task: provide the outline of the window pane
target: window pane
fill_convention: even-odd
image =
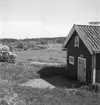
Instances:
[[[79,47],[79,36],[76,36],[75,39],[75,47]]]
[[[74,65],[74,57],[70,56],[69,57],[69,63]]]

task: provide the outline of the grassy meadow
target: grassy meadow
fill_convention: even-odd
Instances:
[[[8,104],[11,105],[100,105],[100,93],[98,92],[94,92],[91,88],[90,86],[78,84],[75,82],[68,80],[67,79],[65,74],[66,72],[66,52],[61,50],[61,44],[54,44],[50,45],[52,46],[51,48],[43,49],[31,49],[19,51],[15,51],[15,52],[17,55],[16,63],[14,64],[4,63],[0,63],[0,103],[1,101],[0,105],[6,105],[6,102],[10,103]],[[30,79],[34,79],[37,78],[41,78],[56,86],[57,87],[53,89],[45,88],[46,89],[35,88],[23,86],[20,86],[20,84],[24,83],[30,80]],[[59,78],[58,75],[62,77],[63,78]]]
[[[28,60],[33,61],[31,60],[35,61],[39,61],[50,62],[60,62],[65,63],[66,61],[66,52],[64,51],[62,51],[61,46],[61,44],[53,44],[51,45],[52,47],[51,48],[43,49],[38,49],[36,50],[32,49],[34,50],[30,49],[32,50],[20,51],[16,51],[17,56],[18,54],[17,59],[24,61],[23,60],[25,61]]]

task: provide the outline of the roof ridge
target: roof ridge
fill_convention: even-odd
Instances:
[[[77,33],[80,37],[85,45],[88,49],[91,54],[96,53],[100,53],[100,26],[96,26],[86,25],[78,25],[74,24],[67,37],[63,46],[63,48],[65,48],[68,42],[72,36],[75,31],[77,32]]]
[[[81,26],[92,27],[100,27],[100,26],[94,25],[96,26],[89,25],[85,25],[73,24],[76,26]]]

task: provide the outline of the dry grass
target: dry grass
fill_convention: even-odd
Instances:
[[[52,49],[46,49],[44,50],[34,50],[20,51],[16,51],[17,56],[18,55],[17,59],[23,61],[24,60],[25,61],[29,60],[27,61],[37,61],[52,62],[57,62],[66,63],[66,57],[65,59],[66,55],[66,52],[62,51],[61,52],[61,48],[60,50]]]
[[[40,69],[39,65],[38,67],[31,65],[27,63],[22,63],[24,62],[20,63],[22,62],[18,63],[17,63],[13,65],[14,64],[2,63],[0,66],[0,78],[4,80],[8,80],[12,82],[12,83],[19,84],[20,84],[29,80],[30,79],[39,78],[39,75],[35,72],[39,69]]]
[[[65,87],[62,88],[60,87],[51,90],[47,88],[48,89],[36,89],[29,87],[21,87],[16,84],[12,85],[7,84],[7,82],[3,83],[5,84],[0,85],[1,93],[0,95],[1,97],[8,96],[8,93],[4,91],[7,90],[12,91],[11,88],[13,89],[13,94],[16,93],[17,93],[18,96],[16,97],[21,97],[16,99],[21,99],[22,104],[23,103],[27,105],[99,105],[100,101],[100,94],[99,92],[97,93],[94,92],[89,90],[88,86],[86,87],[84,86],[80,88],[71,87],[68,89]],[[36,73],[38,70],[42,68],[43,69],[45,68],[44,73],[44,74],[49,72],[46,72],[46,71],[51,69],[52,71],[50,72],[55,72],[55,75],[57,75],[61,72],[60,70],[64,71],[64,66],[56,67],[52,66],[48,67],[41,67],[40,65],[40,67],[23,62],[25,63],[19,63],[14,65],[4,64],[1,65],[2,69],[4,73],[5,77],[4,79],[8,79],[9,80],[8,76],[10,76],[10,80],[12,80],[11,78],[13,77],[13,81],[17,82],[17,83],[23,78],[25,81],[21,81],[20,83],[22,83],[26,81],[28,79],[33,78],[39,78]],[[14,73],[17,74],[18,77],[16,78],[14,78]],[[12,95],[12,92],[9,92],[10,96]],[[3,70],[4,66],[6,69]],[[18,101],[19,103],[20,101],[20,100]],[[9,68],[11,69],[8,69]]]
[[[31,63],[29,62],[41,60],[41,62],[53,62],[65,63],[66,60],[65,55],[66,57],[65,52],[59,51],[60,50],[55,50],[51,49],[53,50],[27,51],[23,51],[17,52],[18,56],[18,61],[20,58],[20,63],[19,61],[15,64],[1,63],[0,66],[0,77],[2,80],[0,83],[0,99],[4,98],[5,96],[10,96],[15,97],[13,95],[15,92],[18,96],[17,97],[19,104],[17,105],[100,105],[100,94],[99,92],[95,93],[94,91],[89,90],[89,88],[88,86],[84,86],[76,88],[74,87],[70,87],[69,89],[63,86],[61,89],[61,87],[57,87],[56,89],[49,90],[51,89],[36,89],[29,87],[21,87],[17,85],[23,83],[31,79],[38,78],[47,76],[49,77],[62,74],[64,77],[65,72],[65,68],[63,64],[63,66],[50,66],[29,64]],[[8,91],[5,91],[6,90]],[[9,92],[9,95],[8,94]]]
[[[84,90],[74,90],[76,89],[69,90],[62,88],[64,89],[60,88],[57,88],[52,90],[48,89],[37,89],[39,88],[35,89],[26,87],[18,87],[16,88],[15,89],[16,93],[18,93],[21,98],[25,100],[26,100],[27,105],[99,105],[100,101],[100,94],[99,94],[92,92]]]

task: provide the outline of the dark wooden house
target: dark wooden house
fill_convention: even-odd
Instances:
[[[81,81],[82,82],[92,83],[91,82],[94,84],[95,83],[100,83],[100,26],[83,25],[73,25],[73,26],[66,39],[63,45],[63,49],[66,49],[67,61],[67,65],[66,69],[67,68],[66,73],[68,78],[73,79],[77,79]]]

